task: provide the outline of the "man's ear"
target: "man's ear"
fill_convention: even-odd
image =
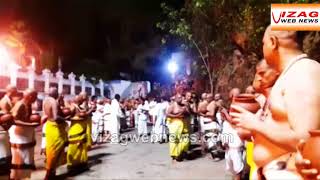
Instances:
[[[277,37],[275,36],[270,36],[270,40],[269,38],[271,45],[270,43],[270,48],[273,50],[277,50],[279,46],[279,42]]]

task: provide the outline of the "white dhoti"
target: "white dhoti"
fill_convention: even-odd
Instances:
[[[91,134],[93,142],[96,143],[98,139],[99,133],[99,128],[100,116],[96,115],[93,115],[92,118],[92,134]]]
[[[106,123],[105,123],[107,127],[106,128],[107,132],[108,130],[111,136],[111,143],[114,142],[112,143],[117,143],[119,142],[120,128],[120,120],[116,117],[106,121]]]
[[[138,126],[138,121],[139,123],[138,119],[139,115],[138,117],[138,111],[136,110],[134,110],[133,114],[134,112],[134,125],[136,129]]]
[[[147,128],[147,119],[144,120],[140,119],[139,118],[138,127],[138,133],[139,135],[143,135],[148,133]]]
[[[5,131],[0,125],[0,175],[5,174],[7,174],[8,176],[9,173],[11,161],[11,152],[9,140],[9,136],[7,131]]]
[[[45,149],[46,147],[46,140],[45,136],[46,138],[45,131],[46,127],[46,123],[44,123],[42,127],[42,132],[41,145],[41,149]]]
[[[242,152],[241,148],[230,148],[225,152],[226,170],[230,172],[234,175],[236,175],[240,173],[243,170],[244,166],[243,152]]]
[[[218,124],[214,121],[212,121],[212,119],[200,116],[200,128],[202,133],[205,133],[205,131],[217,129],[219,129]]]
[[[155,141],[161,141],[165,139],[166,139],[166,130],[165,117],[158,117],[156,121],[154,129],[154,133],[156,137]]]
[[[33,127],[19,126],[13,125],[10,129],[9,131],[11,147],[12,157],[12,164],[10,178],[13,179],[19,179],[30,178],[31,176],[31,172],[35,169],[34,156],[34,146],[36,145],[34,128]]]
[[[303,179],[297,172],[295,165],[295,157],[293,154],[287,153],[289,154],[285,154],[270,162],[266,165],[263,167],[258,168],[256,172],[254,172],[253,177],[253,179],[259,179],[263,177],[264,178],[268,180],[286,179],[291,180],[301,180]],[[278,164],[282,164],[283,167],[282,167]]]

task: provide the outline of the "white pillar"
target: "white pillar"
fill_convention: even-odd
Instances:
[[[75,95],[75,77],[76,77],[74,73],[72,71],[68,76],[69,79],[71,83],[70,89],[70,93],[71,95]]]
[[[28,71],[28,88],[32,89],[36,88],[34,87],[35,75],[35,70],[32,66],[32,68],[29,68]]]
[[[86,78],[83,74],[80,76],[81,86],[81,92],[85,92],[85,82]]]
[[[45,93],[49,93],[50,83],[50,79],[51,71],[48,69],[44,69],[42,72],[43,75],[45,80],[45,85],[44,89]]]
[[[56,71],[56,76],[58,80],[58,92],[60,95],[63,91],[63,76],[64,74],[60,69],[57,73]]]
[[[92,83],[91,85],[91,96],[94,96],[95,94],[95,87]]]
[[[11,64],[9,68],[10,78],[10,84],[16,86],[17,86],[17,78],[18,70],[19,66],[15,64]]]
[[[100,92],[100,96],[104,97],[104,83],[102,79],[99,80]]]

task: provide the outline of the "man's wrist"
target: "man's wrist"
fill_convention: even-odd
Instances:
[[[255,121],[253,126],[251,130],[253,133],[260,132],[262,132],[265,127],[264,128],[264,124],[263,121]]]

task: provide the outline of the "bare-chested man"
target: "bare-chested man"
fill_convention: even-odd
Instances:
[[[210,124],[215,121],[215,117],[217,110],[216,100],[215,102],[214,99],[214,98],[212,94],[208,94],[207,96],[207,100],[209,104],[208,103],[207,109],[207,113],[206,111],[205,117],[209,118],[208,121],[210,118],[210,121],[205,122],[206,126],[208,123]],[[215,125],[211,124],[213,125],[208,125],[208,126],[212,126],[212,128],[217,128],[216,125]],[[206,127],[208,128],[210,127]]]
[[[92,136],[91,138],[92,130],[92,121],[91,116],[92,118],[92,113],[95,111],[96,107],[96,99],[93,100],[95,101],[91,101],[89,105],[89,98],[86,92],[82,92],[78,95],[82,98],[82,104],[80,106],[83,111],[86,111],[87,116],[85,121],[87,121],[87,141],[88,149],[90,149],[92,145]]]
[[[71,122],[70,127],[68,133],[68,138],[69,144],[67,154],[67,166],[69,173],[73,174],[83,170],[87,169],[88,158],[87,151],[88,153],[87,136],[87,132],[88,124],[86,120],[88,115],[87,111],[80,107],[81,103],[82,105],[84,101],[84,99],[82,96],[78,95],[79,96],[76,96],[73,103],[70,108],[74,115],[71,119],[70,117]]]
[[[182,95],[180,94],[176,94],[175,99],[175,100],[169,107],[167,111],[167,116],[169,124],[169,133],[170,135],[169,140],[170,156],[172,157],[173,163],[177,161],[182,160],[184,154],[187,153],[189,144],[189,136],[188,127],[185,121],[186,116],[189,112],[188,107],[185,106],[182,101]]]
[[[192,133],[193,126],[194,122],[194,117],[197,112],[197,109],[196,102],[193,101],[192,94],[191,92],[186,92],[185,97],[185,98],[184,102],[183,102],[188,109],[189,113],[186,118],[186,122],[188,126],[189,132],[189,134]]]
[[[213,132],[218,133],[216,132],[219,128],[217,127],[219,127],[215,117],[217,109],[216,103],[212,94],[207,94],[206,99],[207,102],[206,109],[199,111],[199,115],[201,116],[201,128],[202,134],[201,138],[202,146],[202,153],[204,153],[205,149],[209,147],[206,147],[206,142],[205,144],[204,137],[206,132]],[[205,105],[204,103],[203,105]]]
[[[203,139],[202,137],[204,133],[204,129],[203,127],[204,125],[205,115],[207,112],[207,107],[209,103],[208,104],[207,97],[207,93],[202,93],[201,95],[201,99],[198,105],[198,107],[197,111],[199,118],[198,116],[199,120],[199,137],[201,141],[202,146],[202,150],[204,154],[204,145],[202,141]]]
[[[12,156],[12,163],[11,170],[10,179],[29,179],[31,176],[31,171],[35,169],[34,158],[34,146],[36,145],[35,134],[35,130],[34,132],[35,127],[39,125],[39,122],[30,122],[30,118],[32,111],[31,105],[35,102],[37,98],[37,93],[33,90],[29,89],[24,92],[23,99],[17,102],[12,109],[11,112],[14,118],[15,124],[9,130],[10,139]]]
[[[255,76],[253,81],[253,85],[248,87],[247,90],[250,89],[251,93],[255,93],[256,99],[259,103],[261,108],[264,112],[266,108],[268,103],[267,98],[268,97],[272,87],[277,79],[279,74],[279,73],[268,65],[264,59],[263,60],[259,62],[256,66],[256,71]],[[250,179],[253,179],[253,174],[257,169],[253,159],[253,153],[254,145],[252,141],[251,143],[251,135],[250,130],[248,136],[249,136],[248,140],[246,144],[246,160],[250,167]],[[251,90],[251,87],[255,88],[253,89],[255,90]]]
[[[318,75],[320,72],[320,64],[310,59],[301,51],[301,47],[298,41],[297,32],[289,31],[272,31],[270,25],[266,31],[263,40],[263,47],[264,57],[269,65],[276,70],[281,73],[270,93],[266,117],[261,117],[260,114],[255,115],[238,106],[232,106],[241,113],[232,113],[233,120],[238,122],[237,126],[248,129],[252,132],[254,140],[254,159],[259,169],[258,175],[267,179],[300,179],[291,160],[296,147],[300,139],[305,139],[309,138],[309,130],[320,129],[320,113],[319,109],[320,101],[320,80]]]
[[[7,131],[11,124],[1,124],[0,122],[0,175],[4,174],[7,175],[11,174],[10,173],[11,159],[11,152],[10,148],[8,131]],[[0,117],[4,114],[9,114],[13,106],[14,105],[12,101],[13,97],[17,95],[17,88],[14,86],[10,85],[6,87],[6,93],[2,99],[0,101]]]
[[[0,111],[1,109],[0,113],[7,114],[5,113],[10,113],[11,110],[13,106],[13,101],[12,103],[13,97],[17,96],[18,92],[16,87],[11,85],[8,85],[6,88],[6,93],[2,99],[0,101]]]
[[[66,130],[67,124],[61,116],[60,106],[58,102],[58,92],[57,88],[50,88],[49,92],[49,96],[44,99],[43,104],[43,114],[47,119],[46,125],[44,130],[45,134],[45,138],[46,144],[45,148],[46,150],[46,169],[47,171],[45,179],[53,179],[55,176],[55,171],[58,166],[64,164],[66,158],[65,147],[67,144],[68,139]]]
[[[256,97],[256,99],[259,103],[261,107],[264,107],[266,100],[267,97],[269,96],[271,89],[276,81],[279,75],[279,73],[268,65],[266,61],[263,58],[263,60],[259,62],[256,66],[256,73],[253,82],[253,86],[252,86],[257,94]]]

